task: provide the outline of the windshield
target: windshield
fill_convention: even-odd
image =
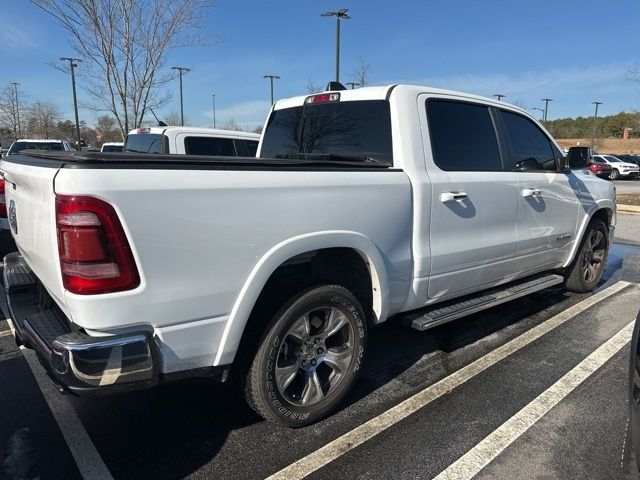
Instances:
[[[64,150],[62,142],[39,142],[19,141],[14,142],[9,151],[8,154],[9,155],[17,154],[24,150],[31,149],[45,150],[54,151],[62,151]]]
[[[165,136],[161,134],[131,134],[126,137],[124,148],[124,152],[145,153],[168,153],[165,148]]]
[[[102,148],[102,152],[122,152],[123,150],[123,146],[121,145],[104,145]]]
[[[288,108],[274,111],[270,117],[264,135],[260,154],[260,158],[301,158],[335,160],[352,160],[393,164],[392,151],[390,111],[388,102],[383,100],[368,101],[336,102],[317,104]]]
[[[603,156],[609,161],[612,162],[621,162],[621,160],[614,156],[610,155]]]

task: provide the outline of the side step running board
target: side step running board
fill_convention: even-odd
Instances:
[[[429,309],[422,309],[406,316],[402,319],[416,330],[423,331],[453,320],[481,311],[552,286],[562,283],[564,279],[561,275],[551,274],[546,274],[528,278],[499,287],[481,292],[474,296],[466,296],[464,300],[447,302],[443,305],[439,304]]]

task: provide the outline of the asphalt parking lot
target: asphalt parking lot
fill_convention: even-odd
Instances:
[[[114,478],[119,479],[232,478],[349,478],[574,478],[604,479],[625,478],[621,460],[625,431],[629,327],[640,307],[640,247],[620,232],[635,232],[640,216],[622,219],[617,240],[611,251],[603,281],[594,294],[576,296],[555,287],[423,333],[408,330],[398,320],[371,330],[367,361],[355,389],[335,416],[305,429],[289,430],[264,421],[251,411],[230,387],[206,383],[181,383],[165,385],[152,390],[91,399],[62,396],[47,381],[32,352],[16,349],[6,321],[0,322],[0,404],[0,462],[3,479]]]

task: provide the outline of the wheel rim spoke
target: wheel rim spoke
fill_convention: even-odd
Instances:
[[[325,355],[323,361],[336,372],[340,374],[345,373],[348,369],[351,362],[353,350],[351,346],[345,346],[341,347],[334,347],[328,350]]]
[[[276,367],[276,380],[281,392],[284,392],[295,378],[298,372],[299,368],[297,364],[287,365],[289,366],[280,367]]]
[[[587,262],[585,266],[585,270],[584,275],[585,280],[589,282],[595,277],[595,270],[591,262]]]
[[[323,399],[324,396],[318,375],[315,370],[307,375],[307,381],[303,390],[302,395],[302,404],[304,405],[313,404],[318,402]]]
[[[595,263],[600,263],[603,261],[605,252],[603,251],[605,250],[597,250],[599,251],[594,251],[592,259]]]
[[[597,230],[593,232],[593,233],[590,240],[591,248],[594,249],[599,245],[603,238],[603,235],[601,231]]]
[[[331,310],[326,321],[323,329],[321,334],[325,339],[333,335],[339,331],[343,326],[347,324],[347,319],[343,312],[335,308],[331,308]]]
[[[308,314],[305,314],[292,326],[288,333],[290,335],[298,339],[302,343],[308,339],[310,335],[310,326]]]

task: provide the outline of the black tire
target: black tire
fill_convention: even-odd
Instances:
[[[640,478],[640,409],[640,313],[638,313],[635,324],[630,347],[629,368],[628,395],[629,414],[627,428],[627,434],[625,444],[623,451],[623,466],[627,471],[627,475],[625,478],[636,479]]]
[[[595,218],[590,220],[575,258],[567,271],[565,285],[567,290],[578,293],[584,293],[592,291],[597,285],[601,278],[606,263],[609,247],[608,228],[602,220]],[[587,265],[590,264],[591,268]]]
[[[338,406],[352,386],[360,369],[366,348],[367,330],[365,318],[361,305],[353,294],[344,287],[335,285],[323,285],[313,287],[292,297],[273,317],[267,327],[246,375],[244,391],[247,402],[260,415],[266,419],[294,428],[306,426],[324,418]],[[334,332],[327,331],[335,328]]]
[[[618,170],[614,168],[612,171],[612,173],[610,175],[610,179],[615,180],[619,179],[621,175],[620,174]]]

